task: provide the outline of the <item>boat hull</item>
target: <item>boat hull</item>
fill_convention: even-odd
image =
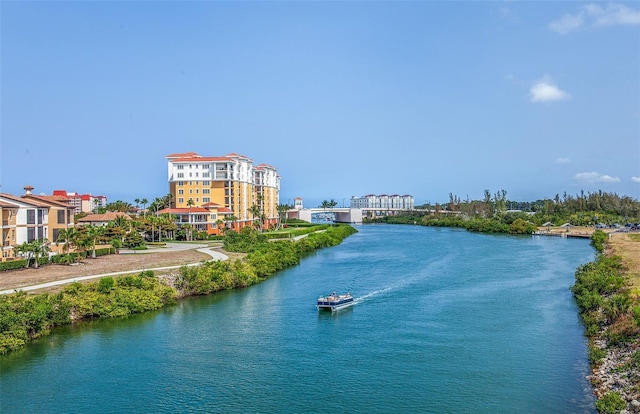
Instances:
[[[316,308],[319,310],[333,311],[332,312],[352,306],[355,302],[354,298],[350,294],[342,295],[336,295],[335,293],[326,297],[320,297],[317,302]]]
[[[350,307],[356,303],[352,301],[350,302],[338,305],[317,305],[318,310],[323,311],[329,311],[333,312]]]

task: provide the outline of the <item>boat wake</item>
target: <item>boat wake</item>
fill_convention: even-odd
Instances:
[[[374,297],[389,291],[393,290],[393,287],[390,286],[383,289],[377,290],[373,292],[364,295],[355,299],[356,302],[360,302],[364,301],[369,298]]]

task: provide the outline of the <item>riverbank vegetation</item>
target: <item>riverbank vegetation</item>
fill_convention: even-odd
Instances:
[[[598,229],[592,236],[592,244],[598,252],[595,261],[580,266],[575,273],[576,281],[571,289],[573,293],[585,326],[585,334],[588,338],[589,358],[592,368],[591,380],[598,400],[595,407],[602,413],[618,413],[624,409],[634,412],[640,411],[640,348],[638,344],[640,337],[640,296],[637,288],[633,288],[628,277],[629,270],[619,256],[607,254],[606,248],[608,236]]]
[[[429,203],[421,206],[416,206],[415,210],[400,212],[396,215],[385,215],[377,217],[367,217],[364,222],[377,222],[395,224],[413,224],[444,227],[459,227],[475,232],[521,234],[530,234],[536,231],[539,227],[568,225],[573,226],[607,227],[622,226],[628,223],[633,224],[640,222],[640,202],[629,197],[603,192],[590,193],[573,196],[564,193],[562,197],[558,195],[553,199],[547,199],[530,202],[519,202],[508,200],[506,191],[502,190],[492,196],[489,190],[485,190],[484,200],[462,200],[450,193],[450,203],[433,205]]]
[[[95,282],[70,284],[57,294],[28,295],[23,292],[0,296],[0,354],[20,349],[30,341],[49,334],[52,328],[85,319],[123,317],[134,314],[155,310],[174,304],[182,297],[209,294],[217,291],[245,287],[258,283],[280,270],[297,265],[304,256],[317,249],[338,245],[343,239],[357,231],[349,225],[325,226],[297,241],[269,241],[267,237],[247,227],[238,233],[230,231],[224,245],[229,251],[246,253],[245,257],[232,262],[226,261],[205,262],[197,266],[184,266],[175,272],[165,275],[156,275],[151,271],[145,271],[136,276],[104,277]]]

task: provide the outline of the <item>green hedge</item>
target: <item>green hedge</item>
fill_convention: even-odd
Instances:
[[[20,259],[18,260],[12,260],[10,261],[0,262],[0,271],[16,270],[17,269],[25,268],[26,266],[27,261],[24,259]]]
[[[19,259],[17,260],[13,260],[4,262],[0,262],[0,272],[5,271],[15,270],[23,268],[26,268],[27,263],[27,259]],[[50,263],[50,260],[48,256],[38,258],[38,266],[46,265]],[[30,263],[30,267],[33,267],[33,261],[31,258]]]

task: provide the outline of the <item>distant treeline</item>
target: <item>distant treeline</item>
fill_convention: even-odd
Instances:
[[[529,221],[526,213],[517,213],[513,214],[509,213],[501,214],[491,218],[471,217],[459,215],[455,216],[435,213],[414,212],[403,212],[396,215],[388,216],[384,216],[372,219],[365,219],[364,222],[374,222],[392,224],[408,224],[439,227],[455,227],[464,228],[470,231],[488,233],[531,234],[537,230],[537,226]]]
[[[417,209],[442,210],[460,212],[470,216],[488,217],[511,210],[519,210],[525,212],[534,212],[542,216],[569,217],[574,214],[587,213],[597,213],[624,218],[640,218],[640,202],[630,197],[601,191],[591,193],[582,191],[576,195],[570,195],[565,192],[561,195],[557,193],[554,198],[550,198],[533,201],[518,201],[508,200],[506,190],[501,190],[492,195],[489,190],[484,190],[484,198],[480,200],[472,200],[468,198],[464,200],[450,192],[448,203],[425,204],[420,206],[416,206]]]

